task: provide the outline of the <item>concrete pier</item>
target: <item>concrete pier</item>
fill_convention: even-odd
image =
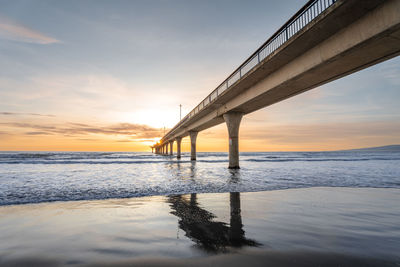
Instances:
[[[400,0],[343,0],[327,1],[319,0],[316,2],[310,1],[304,6],[242,64],[178,123],[164,135],[160,141],[161,146],[178,138],[183,138],[189,135],[191,140],[191,159],[196,160],[196,140],[198,132],[205,130],[222,123],[226,122],[229,134],[229,168],[239,168],[239,151],[238,136],[240,123],[242,116],[251,113],[353,73],[389,59],[400,55]]]
[[[190,131],[189,133],[191,144],[191,160],[196,160],[196,141],[198,133],[197,131]]]
[[[168,154],[173,155],[173,141],[174,143],[173,139],[169,144],[170,146],[170,153]]]
[[[229,137],[229,168],[234,169],[239,169],[239,128],[243,113],[234,112],[230,112],[225,114],[224,113],[223,117],[227,125]]]
[[[181,157],[181,143],[182,139],[183,138],[179,137],[177,139],[176,137],[177,147],[177,159],[180,159]]]

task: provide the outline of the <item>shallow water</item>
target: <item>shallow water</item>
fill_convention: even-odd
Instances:
[[[183,153],[182,160],[177,160],[175,156],[162,156],[149,153],[59,152],[0,152],[0,205],[32,203],[51,201],[83,200],[194,193],[225,192],[241,192],[322,186],[347,187],[373,187],[400,188],[400,152],[285,152],[241,153],[240,158],[241,169],[237,171],[227,170],[228,158],[227,153],[198,153],[198,161],[191,162],[188,153]]]
[[[400,189],[350,188],[326,188],[296,189],[249,193],[198,194],[136,198],[65,202],[0,206],[0,266],[44,266],[100,264],[132,266],[338,266],[398,266],[400,259],[398,252],[400,245]]]

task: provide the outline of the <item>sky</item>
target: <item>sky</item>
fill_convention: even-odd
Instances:
[[[130,1],[74,0],[67,1],[57,0],[0,0],[0,150],[39,151],[149,151],[152,144],[179,121],[179,105],[182,104],[182,118],[199,103],[300,8],[307,1],[279,0],[274,1],[260,0],[239,1],[231,0],[134,0]],[[332,82],[310,91],[244,116],[240,130],[240,151],[308,151],[345,149],[395,144],[400,144],[400,56]],[[228,151],[227,125],[221,124],[199,133],[197,140],[197,151]],[[189,151],[189,137],[183,138],[183,151]]]

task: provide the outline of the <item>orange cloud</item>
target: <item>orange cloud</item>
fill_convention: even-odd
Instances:
[[[16,128],[24,131],[23,135],[51,135],[68,136],[72,137],[77,136],[82,136],[94,134],[103,135],[119,135],[131,137],[133,139],[143,139],[156,138],[161,136],[163,131],[162,130],[145,125],[128,123],[121,123],[103,126],[78,123],[67,123],[63,125],[46,124],[18,122],[6,122],[4,123],[0,123],[0,126],[4,128]]]

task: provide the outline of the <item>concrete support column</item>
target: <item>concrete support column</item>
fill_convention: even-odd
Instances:
[[[168,143],[166,143],[165,146],[165,155],[168,155]]]
[[[183,138],[179,137],[177,139],[176,137],[177,147],[177,159],[180,159],[181,157],[181,143],[182,139]]]
[[[229,112],[225,114],[224,113],[223,117],[227,125],[229,137],[229,168],[234,169],[239,169],[239,128],[241,120],[243,115],[242,113],[234,112]]]
[[[196,141],[198,133],[197,131],[191,131],[189,132],[191,144],[191,160],[196,160]]]
[[[170,155],[173,155],[173,141],[174,143],[173,139],[169,144],[170,144]]]
[[[162,154],[166,153],[165,152],[165,146],[163,144],[162,149]]]

